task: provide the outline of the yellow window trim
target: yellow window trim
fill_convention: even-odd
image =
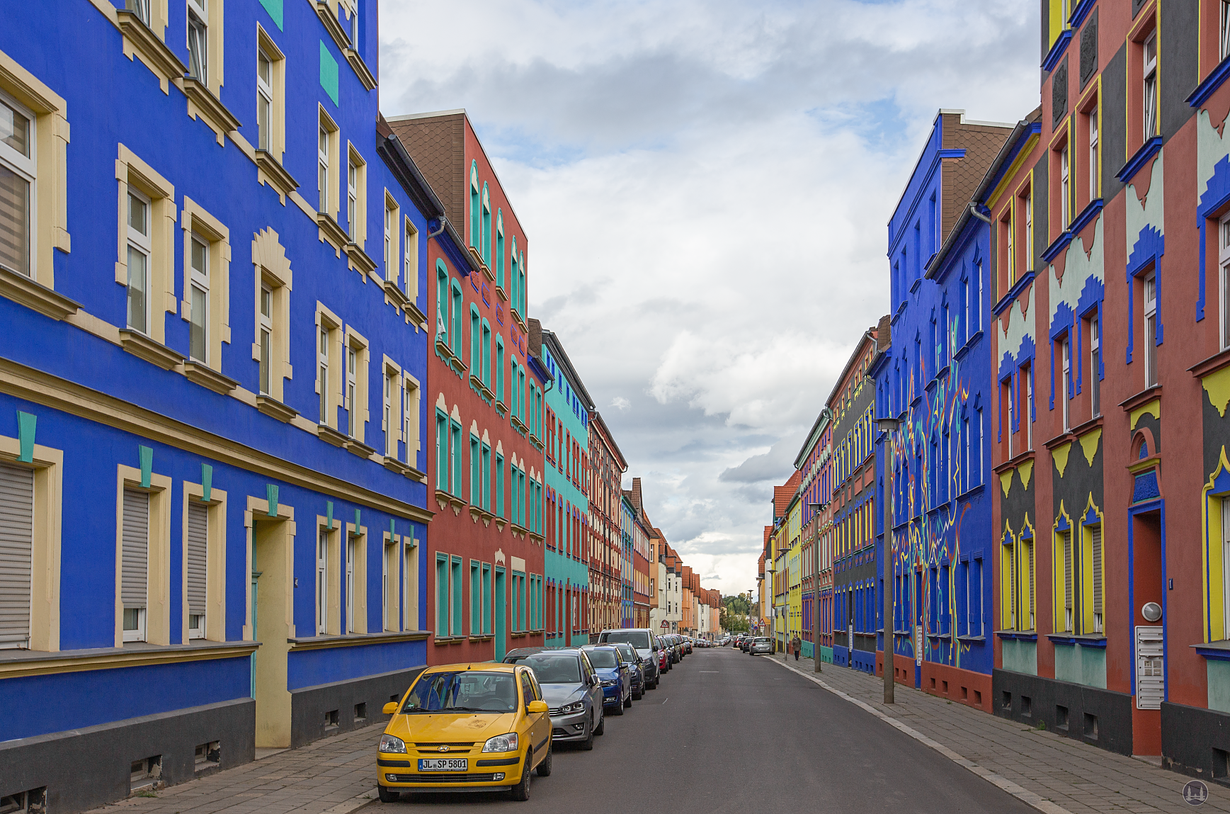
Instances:
[[[227,496],[225,491],[212,487],[208,504],[208,522],[206,578],[206,625],[204,639],[210,641],[225,642],[226,594],[226,534]],[[182,490],[181,559],[182,582],[181,586],[182,606],[182,620],[181,643],[189,643],[189,620],[187,555],[187,534],[189,497],[200,503],[203,496],[203,488],[200,484],[184,481]]]
[[[207,241],[209,248],[209,338],[209,367],[221,373],[221,345],[231,343],[230,308],[230,274],[231,249],[228,229],[193,200],[185,195],[181,216],[181,228],[183,232],[183,249],[184,265],[183,288],[185,297],[181,305],[181,317],[186,321],[191,320],[191,303],[188,294],[190,272],[191,242],[194,233]]]
[[[123,647],[123,603],[121,593],[122,570],[123,495],[126,488],[135,488],[150,495],[149,517],[148,568],[146,604],[146,643],[154,645],[170,645],[170,531],[172,478],[152,472],[149,488],[142,488],[142,470],[121,464],[117,466],[115,561],[115,645],[118,649]]]
[[[354,564],[354,572],[355,596],[351,598],[351,603],[354,619],[347,619],[347,625],[354,625],[354,635],[367,634],[367,557],[368,531],[366,526],[358,526],[348,521],[345,525],[346,537],[345,542],[348,546],[351,539],[355,540],[356,560]]]
[[[118,252],[115,268],[115,283],[127,287],[128,279],[127,255],[128,241],[128,195],[130,186],[149,198],[151,206],[151,247],[149,289],[150,293],[150,312],[149,337],[159,343],[165,343],[165,313],[178,313],[178,301],[175,293],[174,244],[174,230],[177,217],[174,186],[122,143],[118,147],[116,166],[116,177],[118,184],[117,242]]]
[[[269,154],[281,164],[285,152],[286,132],[285,82],[286,64],[285,56],[262,26],[257,23],[257,42],[259,50],[264,51],[271,61],[272,77],[271,75],[272,109],[271,115],[272,123],[271,140]]]
[[[344,335],[344,352],[353,347],[358,350],[356,362],[356,397],[359,419],[356,423],[355,439],[362,443],[365,442],[366,425],[370,419],[369,384],[370,344],[368,340],[351,326],[346,325]],[[344,404],[346,409],[354,409],[354,405]],[[347,364],[344,357],[341,364]]]
[[[270,227],[255,234],[252,243],[252,261],[255,268],[254,281],[254,328],[252,350],[252,357],[255,362],[260,360],[260,298],[262,284],[269,285],[273,293],[271,358],[270,363],[270,397],[283,402],[284,380],[293,378],[293,369],[290,362],[289,336],[290,296],[293,286],[293,274],[290,262],[276,232]]]
[[[327,617],[324,621],[325,635],[340,635],[340,582],[341,576],[339,539],[342,528],[335,518],[331,529],[328,518],[322,515],[316,515],[316,528],[318,537],[323,533],[326,537],[326,574],[327,586],[326,609]],[[314,613],[318,629],[321,621],[318,608]],[[318,540],[313,540],[313,546],[318,545]],[[315,579],[315,566],[313,572],[313,582]]]
[[[34,496],[32,532],[32,582],[29,650],[35,651],[58,652],[60,648],[61,539],[63,450],[35,444],[33,448],[32,465],[34,472]],[[19,439],[0,435],[0,459],[8,463],[15,463],[21,452]]]

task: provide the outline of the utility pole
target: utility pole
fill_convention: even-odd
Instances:
[[[885,704],[893,704],[895,700],[895,670],[894,666],[895,644],[895,606],[893,547],[892,537],[894,493],[892,451],[893,434],[899,430],[900,422],[895,418],[888,417],[876,419],[879,429],[885,433],[883,481],[885,485],[882,499],[884,504],[884,532],[882,577],[883,581],[883,626],[884,654],[883,677],[884,681],[883,700]]]

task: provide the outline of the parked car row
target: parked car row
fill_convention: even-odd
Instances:
[[[769,637],[761,636],[755,636],[751,634],[737,634],[730,641],[731,646],[738,648],[750,655],[767,654],[771,655],[774,651],[773,641]]]
[[[648,691],[657,688],[662,676],[693,650],[691,639],[675,634],[658,635],[645,628],[604,630],[596,644],[565,648],[529,647],[509,651],[501,663],[488,662],[432,666],[422,672],[400,700],[385,704],[384,713],[392,716],[381,738],[376,759],[379,800],[393,802],[403,794],[460,790],[487,791],[508,790],[515,800],[528,800],[532,773],[545,778],[552,772],[552,751],[555,744],[571,742],[592,751],[595,737],[604,735],[606,714],[620,716]]]

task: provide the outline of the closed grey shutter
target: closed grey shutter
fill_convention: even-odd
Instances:
[[[187,542],[185,555],[187,568],[187,596],[190,615],[205,615],[206,599],[206,571],[208,516],[208,506],[190,501],[188,507]]]
[[[133,489],[125,489],[123,497],[122,552],[122,570],[121,597],[124,608],[146,608],[147,604],[149,517],[149,494]]]
[[[1100,526],[1093,526],[1091,532],[1093,613],[1103,614],[1103,574],[1102,551],[1102,530]]]
[[[9,464],[0,464],[0,647],[25,647],[29,644],[32,582],[32,540],[33,470]]]

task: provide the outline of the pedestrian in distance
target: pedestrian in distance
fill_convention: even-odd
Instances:
[[[799,659],[801,646],[801,639],[796,635],[793,640],[793,646],[794,656],[796,663]]]

